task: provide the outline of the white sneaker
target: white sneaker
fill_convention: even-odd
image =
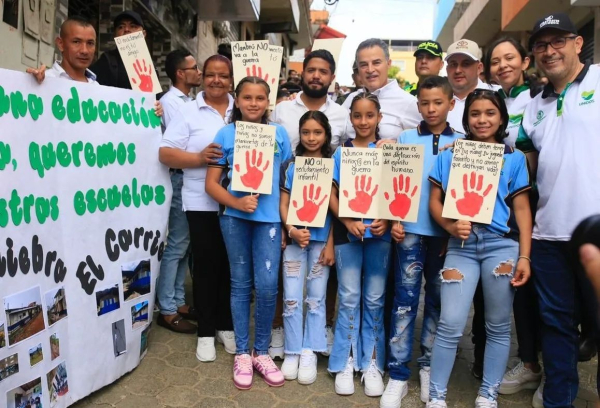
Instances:
[[[545,381],[545,375],[542,375],[542,379],[539,386],[533,396],[532,401],[532,407],[535,408],[543,408],[543,392]]]
[[[271,339],[269,348],[268,353],[272,359],[278,358],[280,359],[284,359],[284,327],[279,327],[271,330]]]
[[[364,387],[365,395],[371,397],[377,397],[382,395],[384,391],[384,386],[382,376],[376,365],[376,361],[372,359],[368,369],[364,373],[362,377],[362,381],[364,381]]]
[[[309,385],[315,382],[317,377],[317,355],[313,351],[309,350],[303,350],[300,357],[300,361],[298,375],[298,382],[303,385]]]
[[[427,402],[426,407],[427,408],[447,408],[447,405],[445,401],[441,400],[434,400]]]
[[[223,344],[224,348],[227,353],[235,355],[236,353],[236,349],[235,336],[233,331],[217,331],[217,341],[222,344]]]
[[[334,340],[334,336],[333,327],[331,326],[326,326],[327,347],[327,351],[320,353],[324,356],[328,358],[331,353],[333,345]]]
[[[423,403],[427,403],[429,400],[429,396],[430,374],[430,367],[424,367],[419,370],[420,384],[420,398]]]
[[[540,384],[542,376],[541,369],[539,373],[535,373],[530,369],[524,366],[523,362],[519,362],[512,370],[506,372],[503,378],[498,391],[501,394],[508,395],[516,393],[522,390],[536,390]]]
[[[395,380],[390,378],[390,379],[380,400],[380,408],[401,408],[401,400],[407,395],[408,389],[406,381]]]
[[[346,366],[344,370],[336,374],[335,383],[335,392],[339,395],[352,395],[354,392],[354,375],[353,358],[349,356]]]
[[[480,395],[479,394],[477,398],[475,401],[475,408],[497,408],[498,406],[497,401],[490,399],[484,397]]]
[[[286,380],[294,380],[298,377],[299,365],[300,356],[298,355],[286,354],[283,362],[281,366],[281,371],[283,375]]]
[[[196,356],[199,361],[204,362],[211,362],[216,359],[215,338],[213,337],[199,337],[197,343]]]

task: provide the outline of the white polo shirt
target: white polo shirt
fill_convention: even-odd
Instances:
[[[229,105],[224,119],[218,111],[204,102],[204,95],[202,91],[193,102],[184,104],[174,116],[163,136],[160,147],[168,147],[196,153],[201,151],[213,141],[217,132],[226,125],[234,104],[233,98],[229,95]],[[205,191],[206,167],[199,168],[184,168],[182,195],[183,205],[183,211],[218,211],[219,205]]]
[[[282,125],[288,133],[292,149],[294,152],[300,140],[299,131],[299,121],[302,115],[309,110],[305,105],[301,97],[304,92],[299,92],[296,98],[291,101],[283,101],[277,105],[271,114],[271,121]],[[318,109],[327,116],[332,130],[332,140],[331,145],[333,151],[347,139],[346,133],[351,126],[349,119],[349,111],[345,108],[337,104],[328,97],[325,103]]]
[[[392,139],[396,140],[402,131],[415,128],[418,126],[422,119],[417,107],[417,99],[409,93],[401,89],[396,80],[390,79],[385,86],[373,92],[378,98],[381,106],[382,120],[379,126],[380,130],[379,135],[381,139]],[[353,99],[356,95],[364,91],[364,89],[359,89],[348,96],[342,105],[349,110]],[[348,132],[348,137],[352,139],[356,136],[354,129],[351,125]]]
[[[51,68],[47,69],[45,72],[45,77],[54,78],[61,78],[70,80],[74,80],[63,68],[60,61],[55,61]],[[85,73],[88,83],[99,85],[96,79],[96,75],[90,70],[86,68]]]
[[[537,185],[540,195],[533,233],[533,239],[556,241],[568,241],[574,229],[584,218],[600,212],[600,113],[600,67],[587,64],[578,76],[560,95],[556,94],[550,84],[526,106],[519,137],[528,138],[539,153],[537,175]]]
[[[509,116],[509,123],[506,130],[508,136],[504,139],[504,143],[509,146],[518,148],[524,150],[518,140],[517,140],[523,116],[525,109],[532,99],[531,96],[531,92],[528,84],[524,84],[523,86],[511,88],[507,96],[502,90],[498,90],[503,97],[507,107]]]
[[[466,99],[468,95],[461,99],[454,95],[455,107],[449,112],[447,120],[452,128],[461,133],[466,133],[464,128],[462,122]],[[482,81],[478,78],[478,83],[475,89],[488,89],[496,91],[501,88],[499,86],[487,84]]]
[[[192,101],[192,98],[187,95],[185,95],[182,91],[175,87],[171,86],[167,92],[159,99],[163,107],[163,112],[162,123],[165,129],[171,120],[183,105],[187,102]]]

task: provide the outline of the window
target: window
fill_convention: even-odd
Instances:
[[[15,28],[18,28],[19,6],[19,0],[4,0],[3,15],[3,22]]]

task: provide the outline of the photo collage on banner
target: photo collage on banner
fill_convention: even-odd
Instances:
[[[160,119],[154,113],[154,98],[138,91],[90,85],[48,77],[40,86],[27,74],[0,69],[0,126],[3,130],[0,146],[0,232],[0,256],[8,260],[0,263],[0,407],[67,407],[134,369],[147,352],[159,265],[164,251],[171,190],[168,168],[159,163],[157,153],[161,138]],[[142,73],[155,73],[143,65],[144,52],[136,54],[133,40],[129,49],[132,58],[140,61]],[[148,82],[136,74],[138,88],[150,92]]]

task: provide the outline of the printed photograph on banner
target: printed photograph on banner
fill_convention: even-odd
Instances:
[[[97,315],[101,316],[116,310],[120,308],[119,287],[117,283],[113,286],[103,290],[97,291],[95,295],[96,297]]]
[[[140,359],[144,358],[147,352],[148,346],[148,337],[152,326],[152,322],[150,322],[150,324],[143,330],[142,331],[140,337]]]
[[[41,293],[39,285],[24,291],[4,298],[4,308],[6,316],[6,323],[8,334],[8,342],[9,346],[13,346],[19,342],[28,338],[46,329],[42,309]]]
[[[114,38],[118,51],[121,56],[129,78],[132,89],[156,94],[162,92],[162,88],[154,67],[152,60],[145,38],[143,31],[137,32]]]
[[[60,356],[60,340],[58,334],[59,333],[54,333],[49,337],[51,356],[51,360],[54,360]]]
[[[38,377],[11,390],[7,394],[7,408],[18,408],[41,407],[43,400],[43,393],[41,381],[41,377]]]
[[[124,300],[128,301],[150,293],[151,285],[151,280],[150,259],[145,259],[145,260],[130,262],[121,265],[122,280],[124,296]]]
[[[64,287],[59,287],[45,293],[45,297],[47,316],[49,326],[51,326],[55,323],[64,318],[67,317],[67,306]]]
[[[126,339],[125,324],[124,320],[120,320],[115,322],[111,324],[114,356],[117,357],[125,353],[126,353]]]
[[[336,67],[339,66],[339,58],[344,40],[346,38],[334,38],[330,39],[315,39],[313,43],[311,51],[321,50],[325,50],[329,51],[332,55],[336,64]],[[330,86],[328,90],[330,93],[335,91],[335,81],[333,81]]]
[[[504,144],[478,142],[469,140],[457,140],[453,149],[453,156],[442,216],[446,218],[470,221],[486,224],[491,224],[505,148]]]
[[[18,355],[19,354],[15,353],[3,359],[0,359],[0,383],[7,378],[15,374],[19,373],[19,368]]]
[[[287,219],[287,223],[291,225],[315,227],[323,227],[325,224],[328,208],[331,190],[333,173],[333,159],[325,158],[315,158],[298,156],[295,160],[294,175],[290,197],[290,204]]]
[[[339,216],[363,219],[375,219],[379,218],[379,206],[380,196],[378,192],[380,188],[381,174],[382,153],[381,149],[341,147],[341,160],[339,194]]]
[[[34,347],[29,349],[29,354],[30,366],[32,367],[39,363],[43,361],[43,350],[42,345],[40,342],[38,345]]]
[[[419,205],[428,205],[428,203],[420,203],[421,191],[423,187],[424,145],[394,144],[382,144],[383,162],[381,184],[381,189],[384,198],[380,201],[380,218],[391,220],[411,222],[417,222]],[[424,187],[429,188],[429,184]]]
[[[149,320],[148,301],[144,301],[135,305],[131,307],[132,329],[137,329],[142,327],[146,325]]]
[[[274,158],[276,144],[275,141],[276,127],[272,125],[266,125],[241,121],[237,121],[234,148],[234,166],[232,172],[232,190],[242,192],[265,194],[272,194],[272,185]]]
[[[6,344],[5,325],[3,321],[1,324],[0,322],[0,349],[4,348],[6,345]]]
[[[51,408],[55,406],[60,398],[67,394],[69,390],[68,385],[68,379],[67,375],[66,362],[62,362],[52,370],[48,372],[46,376],[47,380],[47,385],[49,393],[50,399],[50,406]]]

